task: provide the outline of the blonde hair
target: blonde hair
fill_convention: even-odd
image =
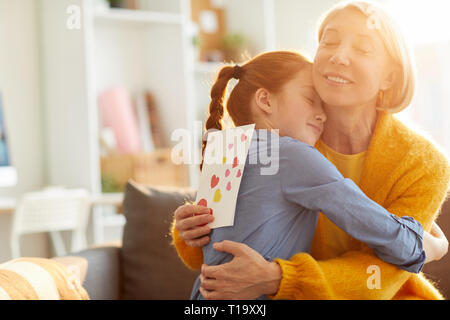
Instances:
[[[326,12],[319,21],[318,34],[318,40],[320,42],[324,29],[327,24],[337,13],[347,9],[355,9],[368,17],[368,27],[377,29],[390,57],[399,68],[400,72],[397,72],[394,84],[391,88],[379,94],[378,109],[382,109],[388,112],[393,113],[399,112],[409,106],[414,95],[416,79],[415,65],[409,48],[401,32],[399,27],[389,15],[384,8],[377,4],[367,1],[348,1],[339,3]]]

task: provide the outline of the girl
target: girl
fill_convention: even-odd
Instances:
[[[275,141],[279,146],[279,171],[274,175],[260,175],[262,164],[250,164],[247,159],[239,191],[233,226],[212,230],[210,243],[203,247],[203,261],[208,265],[222,264],[231,260],[231,255],[213,250],[213,244],[225,240],[231,240],[244,243],[258,252],[267,260],[275,258],[287,259],[299,252],[309,252],[318,217],[319,210],[338,226],[354,238],[365,243],[374,250],[378,257],[407,271],[418,273],[422,268],[426,257],[422,241],[424,232],[421,225],[411,217],[398,217],[389,213],[382,207],[365,196],[352,180],[344,178],[332,163],[313,147],[321,135],[326,117],[313,85],[312,74],[312,64],[299,54],[285,51],[263,53],[240,67],[223,67],[211,91],[210,115],[206,123],[206,129],[222,129],[221,121],[224,114],[223,101],[228,82],[233,78],[238,79],[238,83],[232,91],[227,102],[227,110],[236,127],[255,123],[255,130],[249,149],[248,157],[255,153],[267,152]],[[191,299],[201,299],[200,276],[196,281],[191,295]],[[279,134],[269,131],[270,129],[279,129]],[[203,152],[206,145],[204,141]]]

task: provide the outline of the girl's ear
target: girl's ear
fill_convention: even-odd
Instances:
[[[255,93],[254,97],[257,108],[261,111],[267,114],[272,114],[273,110],[273,102],[271,101],[272,97],[269,91],[263,88],[259,88]]]

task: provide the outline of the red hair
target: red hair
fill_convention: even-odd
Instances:
[[[308,59],[296,52],[284,51],[273,51],[258,55],[241,66],[239,72],[239,81],[231,92],[226,104],[227,111],[236,127],[254,123],[250,107],[250,103],[256,91],[260,88],[264,88],[269,91],[276,94],[280,91],[284,84],[291,80],[304,66],[311,63]],[[235,66],[225,66],[219,72],[211,91],[211,101],[209,107],[209,116],[205,125],[206,130],[213,129],[222,130],[222,121],[224,114],[224,99],[228,83],[235,75]],[[206,145],[206,139],[202,140],[202,159]],[[200,165],[200,169],[202,168],[203,160]]]

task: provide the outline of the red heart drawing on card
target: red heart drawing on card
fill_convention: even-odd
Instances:
[[[226,188],[227,191],[230,191],[231,189],[231,182],[228,182]]]
[[[207,207],[207,200],[203,198],[197,203],[197,205]]]
[[[228,177],[230,175],[230,171],[228,168],[225,172],[225,177]]]
[[[215,175],[214,174],[211,178],[211,189],[215,187],[219,182],[220,178]]]
[[[247,138],[248,137],[244,134],[241,135],[241,140],[242,142],[246,140]]]
[[[228,146],[228,150],[229,148],[230,150],[233,148],[233,144],[229,144]]]
[[[236,156],[233,161],[232,169],[233,168],[234,168],[238,166],[238,159]]]
[[[236,176],[237,178],[241,177],[242,174],[240,169],[239,169]]]
[[[202,206],[207,207],[207,200],[203,198],[196,204]],[[210,207],[210,215],[213,215],[213,211]],[[199,226],[201,226],[201,227],[206,225],[208,224],[203,224]],[[196,215],[198,215],[197,213]]]

